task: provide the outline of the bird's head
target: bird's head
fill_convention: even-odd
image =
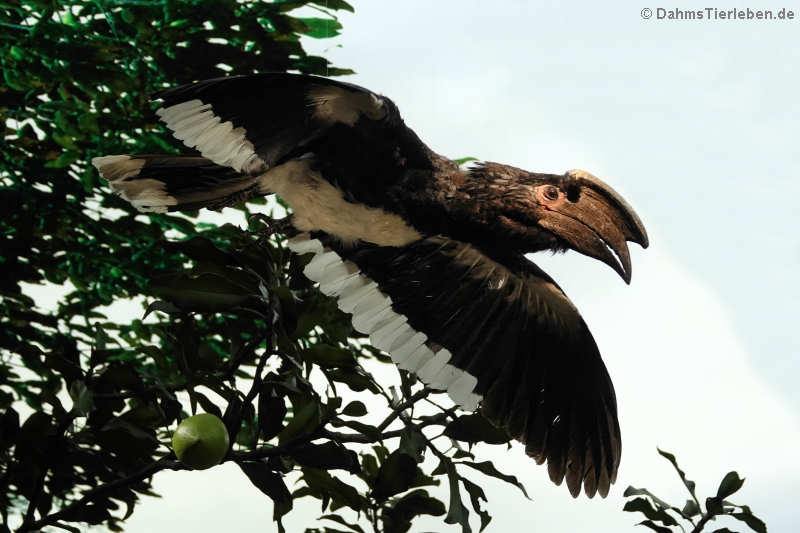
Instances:
[[[627,242],[634,242],[646,248],[649,242],[646,230],[635,212],[621,196],[603,181],[583,170],[571,170],[562,175],[526,172],[521,170],[487,164],[481,171],[488,184],[497,194],[492,194],[495,208],[493,215],[499,224],[523,246],[526,252],[545,250],[561,251],[571,249],[604,262],[612,268],[629,284],[631,277],[631,262]]]

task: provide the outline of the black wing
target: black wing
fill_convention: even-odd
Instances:
[[[339,296],[340,307],[353,314],[354,327],[370,335],[372,344],[390,353],[396,365],[412,372],[434,388],[446,390],[456,403],[473,410],[480,403],[483,415],[525,444],[527,453],[539,463],[547,461],[550,478],[559,485],[565,477],[571,494],[578,495],[582,484],[588,497],[598,492],[604,497],[616,477],[620,456],[620,435],[614,389],[593,337],[576,309],[560,289],[544,272],[522,256],[503,258],[501,263],[468,244],[435,236],[399,248],[367,245],[346,249],[323,235],[318,240],[302,235],[289,242],[297,252],[317,252],[305,271],[325,293]]]
[[[407,168],[424,169],[432,168],[431,152],[403,122],[394,103],[387,98],[355,85],[313,76],[278,73],[226,77],[203,81],[163,91],[154,96],[163,100],[163,106],[156,112],[178,138],[215,163],[230,167],[244,174],[259,174],[290,159],[312,152],[321,175],[359,202],[379,206],[383,203],[386,188],[398,180]]]

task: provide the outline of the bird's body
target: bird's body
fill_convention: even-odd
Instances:
[[[283,74],[262,74],[204,81],[164,91],[158,113],[177,138],[201,152],[201,156],[105,156],[93,161],[113,189],[142,211],[218,208],[275,192],[292,208],[292,224],[300,233],[288,243],[295,252],[315,254],[304,271],[327,294],[338,297],[340,307],[353,315],[353,325],[396,362],[432,387],[447,391],[456,403],[471,411],[479,407],[487,418],[526,444],[526,451],[539,462],[547,461],[551,479],[558,484],[565,478],[573,496],[583,487],[587,495],[606,494],[619,465],[620,446],[614,390],[591,334],[574,306],[550,277],[523,256],[532,251],[574,249],[605,262],[629,282],[630,262],[626,240],[647,246],[647,233],[631,208],[609,186],[582,170],[559,175],[533,173],[505,165],[487,162],[466,170],[429,149],[403,122],[393,101],[362,88],[322,78]]]

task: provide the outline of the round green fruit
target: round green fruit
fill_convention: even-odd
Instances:
[[[229,446],[229,436],[226,428],[220,418],[212,414],[202,413],[184,419],[178,426],[173,435],[172,446],[174,452],[178,459],[186,465],[199,470],[206,469],[219,464],[226,454]]]

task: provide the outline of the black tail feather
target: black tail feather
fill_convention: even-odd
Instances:
[[[181,210],[196,210],[200,208],[217,209],[242,203],[250,198],[267,194],[261,187],[257,176],[246,176],[229,167],[218,165],[206,158],[197,156],[155,155],[114,155],[95,158],[91,161],[114,191],[142,212],[161,212]]]

